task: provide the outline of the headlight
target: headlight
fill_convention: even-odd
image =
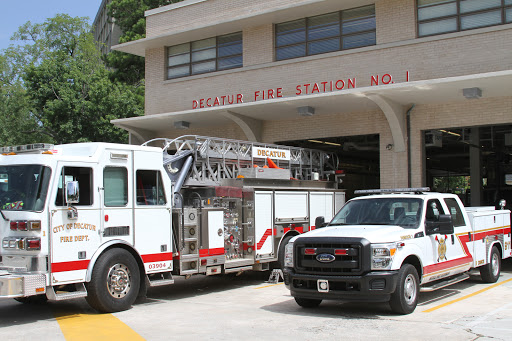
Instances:
[[[386,270],[391,268],[393,258],[397,249],[396,243],[390,243],[386,244],[373,244],[371,247],[371,259],[372,263],[371,268],[373,270]]]
[[[294,243],[290,242],[285,246],[285,250],[284,265],[286,267],[293,267],[293,244]]]

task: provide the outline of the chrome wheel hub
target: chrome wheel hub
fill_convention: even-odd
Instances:
[[[408,305],[411,305],[415,301],[417,293],[417,287],[415,279],[413,275],[409,274],[406,278],[404,282],[404,298]]]
[[[114,264],[109,270],[107,277],[107,284],[110,295],[115,298],[121,298],[125,297],[130,290],[131,286],[131,274],[127,266],[123,264]]]

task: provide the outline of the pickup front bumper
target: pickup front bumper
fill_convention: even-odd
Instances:
[[[334,276],[322,275],[300,274],[295,273],[294,268],[285,268],[283,272],[286,287],[291,290],[291,295],[295,297],[314,299],[337,300],[352,300],[363,301],[384,302],[389,301],[391,295],[396,289],[398,275],[398,271],[377,271],[371,272],[358,276]]]

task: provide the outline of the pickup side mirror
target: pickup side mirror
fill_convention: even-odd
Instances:
[[[65,200],[68,205],[73,204],[79,203],[79,185],[78,181],[68,181],[70,182],[66,182]]]
[[[315,220],[315,227],[316,229],[321,228],[327,226],[327,222],[326,224],[324,216],[317,216]]]
[[[443,214],[439,215],[439,219],[437,221],[427,220],[425,224],[426,235],[439,234],[454,234],[454,229],[452,220],[452,216],[449,214]]]

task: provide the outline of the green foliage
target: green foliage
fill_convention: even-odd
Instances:
[[[140,39],[145,38],[146,24],[144,13],[145,11],[166,5],[179,2],[184,0],[113,0],[108,6],[108,14],[112,17],[123,32],[119,43],[123,43]],[[133,85],[138,85],[142,83],[145,76],[144,74],[145,68],[143,57],[132,55],[117,51],[114,51],[107,55],[106,60],[107,65],[116,70],[112,73],[113,79]]]
[[[110,72],[103,64],[86,18],[75,18],[61,14],[47,20],[42,24],[33,24],[29,22],[18,29],[13,38],[22,42],[18,46],[11,45],[2,57],[3,63],[2,74],[7,75],[1,79],[2,98],[1,115],[17,108],[16,119],[27,124],[16,126],[29,141],[23,140],[20,135],[12,140],[0,140],[2,144],[18,144],[41,141],[41,136],[45,135],[51,142],[64,143],[90,141],[127,142],[127,133],[111,124],[110,120],[118,118],[135,116],[143,114],[143,87],[135,87],[111,81]],[[9,97],[16,98],[16,105],[5,106]]]

